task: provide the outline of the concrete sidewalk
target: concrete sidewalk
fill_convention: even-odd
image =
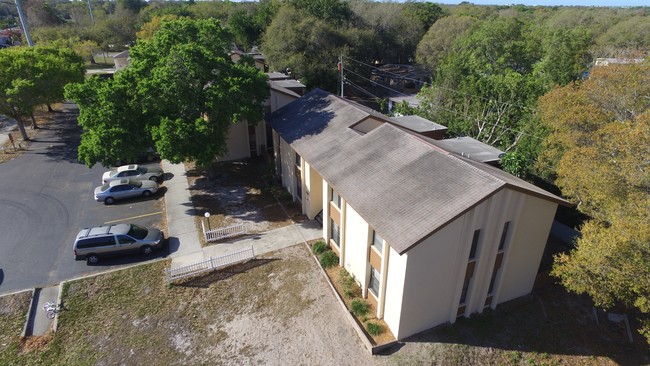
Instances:
[[[171,268],[176,268],[202,261],[211,257],[215,258],[221,256],[252,248],[257,255],[273,251],[322,237],[322,230],[317,222],[311,221],[291,225],[255,235],[250,235],[217,244],[201,247],[199,237],[202,233],[198,230],[195,224],[195,217],[201,214],[194,209],[192,202],[184,164],[172,164],[167,161],[162,161],[162,168],[167,175],[173,176],[163,184],[166,188],[165,201],[170,251],[172,260]]]

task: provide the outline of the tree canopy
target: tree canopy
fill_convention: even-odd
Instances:
[[[79,123],[84,129],[79,150],[79,159],[90,166],[98,162],[109,165],[120,159],[132,159],[149,147],[155,147],[162,157],[173,162],[192,160],[205,165],[225,152],[227,134],[230,124],[243,119],[253,122],[261,120],[263,103],[269,94],[266,76],[250,64],[232,62],[229,56],[229,33],[215,20],[191,20],[186,18],[163,22],[151,39],[139,41],[130,51],[131,63],[126,69],[115,74],[114,80],[89,79],[84,83],[67,86],[66,95],[77,102],[80,108]]]
[[[0,49],[0,62],[3,66],[0,70],[0,113],[15,118],[24,140],[28,139],[24,126],[23,117],[31,115],[35,106],[42,104],[48,104],[63,100],[63,89],[66,84],[83,80],[84,70],[83,60],[68,48],[38,47],[13,47]]]
[[[611,65],[593,69],[588,79],[581,83],[556,89],[541,99],[541,120],[550,131],[539,160],[544,169],[555,174],[557,184],[565,195],[577,204],[578,209],[592,218],[581,229],[582,236],[571,253],[559,256],[553,272],[570,291],[589,294],[598,306],[609,308],[621,303],[629,307],[635,307],[644,314],[644,331],[650,342],[650,233],[650,127],[650,65]]]

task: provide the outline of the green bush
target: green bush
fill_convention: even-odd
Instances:
[[[364,300],[360,299],[356,299],[351,302],[350,308],[351,306],[351,311],[355,316],[360,317],[366,315],[369,311],[369,304]]]
[[[366,328],[369,334],[373,336],[376,336],[382,333],[383,332],[383,328],[380,324],[372,322],[367,322],[366,324]]]
[[[314,254],[320,254],[328,250],[328,246],[322,241],[318,241],[312,245],[312,250]]]
[[[348,298],[351,299],[355,297],[356,296],[356,292],[355,290],[350,288],[346,288],[344,291],[344,295]]]
[[[329,250],[330,251],[326,251],[320,255],[319,260],[320,263],[323,268],[329,268],[334,266],[338,264],[339,260],[335,253],[333,251]]]

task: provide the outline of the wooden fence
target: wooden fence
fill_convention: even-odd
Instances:
[[[210,257],[209,259],[180,267],[165,269],[165,274],[169,285],[176,280],[206,272],[224,268],[235,264],[242,263],[255,258],[253,247],[252,248],[214,258]]]

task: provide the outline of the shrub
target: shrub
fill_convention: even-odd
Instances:
[[[356,295],[356,291],[354,289],[350,288],[346,288],[344,291],[344,295],[348,298],[351,299],[355,297]]]
[[[329,268],[334,266],[339,263],[337,262],[339,261],[337,256],[336,255],[333,251],[325,251],[325,252],[321,254],[319,259],[320,263],[323,268]]]
[[[355,316],[360,317],[366,315],[369,311],[369,304],[365,301],[360,299],[356,299],[351,302],[351,311]]]
[[[369,334],[373,336],[376,336],[382,333],[383,332],[383,328],[380,324],[372,322],[367,322],[366,324],[366,328]]]
[[[317,255],[327,251],[328,247],[323,241],[318,241],[312,245],[312,252]]]

